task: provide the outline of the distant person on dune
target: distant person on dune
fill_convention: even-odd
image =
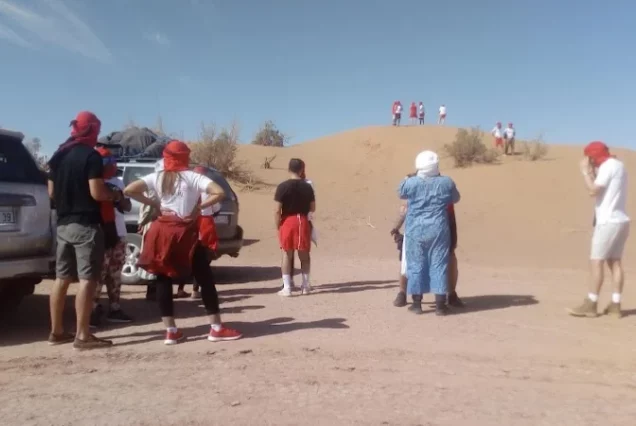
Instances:
[[[493,134],[494,139],[494,143],[495,149],[501,149],[503,152],[504,148],[503,137],[502,126],[501,122],[497,122],[494,128],[491,131],[492,136]]]
[[[282,251],[282,270],[283,288],[278,294],[285,297],[292,296],[292,260],[296,251],[301,263],[302,277],[301,294],[305,295],[311,293],[310,276],[311,222],[309,216],[315,212],[315,196],[312,186],[303,178],[305,165],[301,159],[291,158],[288,168],[290,178],[278,185],[274,198],[276,203],[275,216],[275,224],[278,230],[280,246]]]
[[[393,111],[393,125],[396,126],[400,126],[401,121],[402,107],[401,103],[400,101],[396,101],[394,105]]]
[[[504,130],[505,151],[504,154],[506,155],[510,154],[511,155],[515,155],[515,142],[516,132],[513,127],[513,123],[508,123],[508,127]]]
[[[624,282],[624,273],[622,265],[622,257],[624,249],[630,230],[630,219],[626,212],[628,175],[622,162],[610,155],[609,148],[602,142],[596,141],[587,145],[584,150],[584,157],[580,164],[586,186],[591,196],[595,197],[596,201],[595,212],[595,222],[591,245],[591,258],[592,281],[588,295],[582,304],[569,310],[570,315],[581,317],[598,317],[597,305],[600,291],[604,278],[604,267],[606,263],[613,277],[614,287],[611,302],[603,313],[621,318],[621,298]]]
[[[447,305],[454,307],[459,308],[464,306],[456,291],[458,280],[458,262],[455,252],[457,245],[457,229],[455,213],[453,204],[448,206],[448,213],[451,241],[450,253],[448,267],[448,284]],[[400,215],[394,227],[391,232],[395,242],[398,246],[399,256],[401,263],[399,286],[399,291],[393,303],[395,307],[403,307],[407,305],[407,261],[405,253],[404,236],[399,231],[403,224],[406,216],[407,206],[405,203],[400,210]]]
[[[415,102],[412,102],[410,106],[410,117],[411,125],[415,125],[417,120],[418,114],[417,106]]]
[[[416,175],[408,177],[401,182],[399,189],[399,197],[406,201],[408,206],[406,214],[404,244],[406,259],[408,259],[407,276],[407,291],[413,298],[413,303],[409,310],[417,314],[422,314],[422,295],[431,292],[435,293],[436,315],[445,315],[449,312],[447,304],[448,280],[448,266],[451,247],[451,236],[448,211],[448,205],[457,203],[461,197],[452,178],[439,175],[439,157],[432,151],[423,151],[416,157]]]
[[[444,125],[447,113],[447,109],[445,105],[443,104],[442,104],[439,109],[439,113],[438,124],[440,125]]]
[[[425,109],[422,101],[419,104],[418,110],[419,108],[419,124],[422,125],[424,124],[425,118]]]

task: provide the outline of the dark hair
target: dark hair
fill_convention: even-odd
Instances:
[[[297,174],[301,174],[305,167],[305,165],[304,161],[298,158],[291,158],[289,162],[288,168],[289,172]]]

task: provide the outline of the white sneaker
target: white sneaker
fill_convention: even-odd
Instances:
[[[301,295],[309,295],[312,291],[312,290],[311,286],[307,285],[308,286],[303,286],[301,289]]]
[[[291,288],[284,288],[279,291],[278,290],[278,295],[284,297],[290,297],[292,296],[292,292]]]

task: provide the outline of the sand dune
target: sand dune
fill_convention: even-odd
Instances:
[[[464,261],[488,265],[539,266],[565,268],[585,267],[593,212],[593,199],[587,195],[578,167],[583,147],[550,145],[549,156],[544,160],[533,162],[523,161],[521,156],[503,158],[500,165],[483,165],[462,169],[455,169],[451,158],[442,158],[442,172],[455,179],[462,196],[457,212],[460,230],[459,252]],[[242,146],[239,155],[265,182],[275,184],[286,178],[285,166],[291,157],[302,157],[307,163],[308,176],[315,182],[318,208],[317,224],[324,233],[324,250],[338,251],[342,238],[358,243],[358,247],[348,248],[373,257],[395,254],[387,234],[399,206],[396,191],[399,181],[412,170],[416,153],[429,148],[444,156],[443,146],[453,140],[457,129],[437,126],[399,127],[384,126],[356,129],[285,148]],[[246,205],[256,209],[274,193],[271,187],[254,193],[244,193],[241,198]],[[261,230],[262,215],[253,216],[248,208],[243,208],[242,216],[250,230]],[[615,154],[632,170],[636,165],[636,152],[616,149]],[[278,155],[271,170],[260,169],[264,156]],[[636,212],[636,198],[633,185],[630,190],[629,211]],[[630,239],[627,253],[633,252],[636,239]],[[369,219],[374,228],[366,224]]]

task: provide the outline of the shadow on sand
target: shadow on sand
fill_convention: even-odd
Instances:
[[[480,295],[476,296],[462,297],[462,301],[465,303],[465,307],[461,308],[452,308],[453,315],[477,312],[504,309],[516,307],[534,305],[540,303],[531,295]]]
[[[243,339],[255,338],[267,336],[287,333],[295,331],[313,329],[349,329],[345,318],[330,318],[321,320],[304,322],[294,322],[296,319],[289,317],[281,317],[263,321],[251,322],[228,322],[227,326],[239,330],[243,333]],[[162,340],[163,336],[160,331],[154,330],[115,336],[111,336],[118,339],[123,338],[142,338],[120,343],[116,343],[115,347],[131,346],[156,341]],[[186,337],[186,341],[194,341],[206,339],[209,331],[209,325],[200,325],[195,327],[187,327],[180,329]],[[105,333],[104,338],[109,338],[109,334]]]

